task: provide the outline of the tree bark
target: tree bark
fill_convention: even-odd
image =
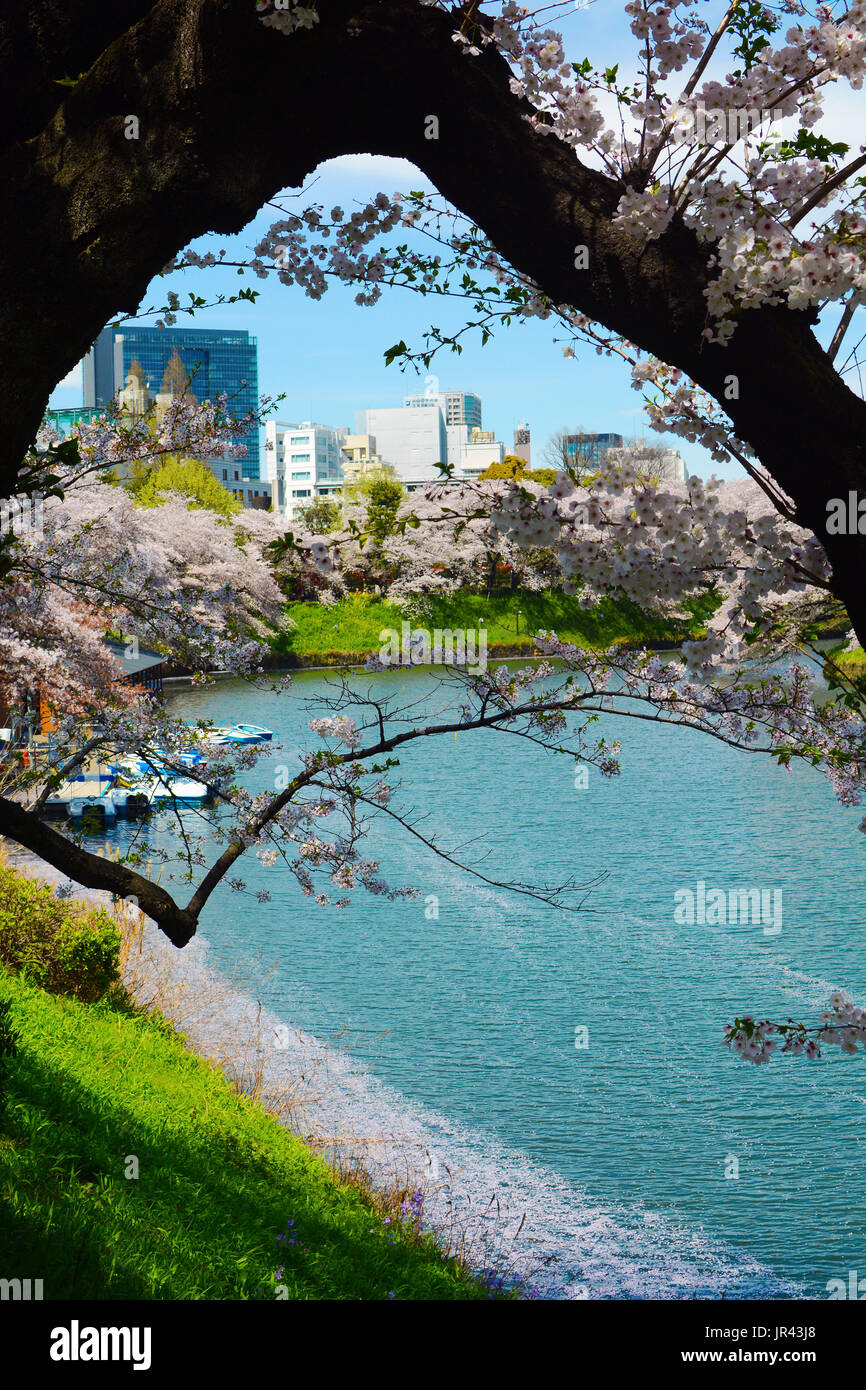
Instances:
[[[827,501],[853,490],[866,494],[866,404],[845,386],[813,334],[811,315],[778,307],[746,311],[729,347],[710,346],[703,339],[708,250],[681,224],[645,248],[610,225],[619,192],[612,180],[581,165],[573,150],[527,123],[528,106],[510,92],[508,64],[491,47],[468,59],[451,37],[461,18],[408,0],[356,4],[349,0],[321,0],[317,27],[287,36],[261,25],[251,0],[162,0],[153,6],[129,0],[94,18],[90,4],[28,5],[0,31],[0,77],[10,78],[11,139],[0,161],[7,208],[14,210],[0,238],[0,374],[6,404],[0,454],[0,492],[11,493],[22,454],[33,439],[51,389],[78,360],[113,314],[134,312],[154,274],[186,243],[207,231],[235,233],[281,188],[298,185],[323,159],[363,151],[406,157],[422,169],[449,200],[479,223],[503,255],[558,303],[571,305],[683,370],[722,403],[740,434],[795,502],[798,519],[823,539],[833,564],[835,590],[866,640],[866,593],[861,581],[866,537],[826,534]],[[124,116],[139,116],[140,139],[124,139]],[[57,85],[57,72],[74,79],[79,62],[88,69],[71,89]],[[574,269],[575,246],[588,247],[589,269]],[[46,8],[64,17],[56,32],[38,17]],[[438,139],[424,138],[430,114],[438,116]],[[737,380],[739,399],[725,399],[730,378]]]
[[[84,886],[108,892],[127,900],[134,899],[143,912],[157,922],[173,945],[184,947],[195,933],[198,916],[178,906],[168,892],[156,883],[119,862],[86,851],[13,801],[0,795],[0,834],[31,851]]]

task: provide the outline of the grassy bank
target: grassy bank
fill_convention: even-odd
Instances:
[[[839,650],[832,654],[834,662],[850,677],[856,679],[866,676],[866,653],[860,647],[852,651]]]
[[[415,627],[486,630],[489,653],[494,654],[530,652],[533,633],[553,629],[562,639],[599,650],[614,644],[633,645],[671,644],[700,632],[714,601],[708,600],[691,602],[692,621],[664,620],[646,613],[627,599],[604,599],[596,609],[582,610],[576,597],[553,592],[488,596],[463,591],[455,594],[427,599],[409,609],[365,595],[352,595],[335,605],[302,602],[289,604],[286,609],[296,627],[278,638],[273,649],[304,664],[358,661],[380,648],[380,632],[388,627],[400,631],[402,621],[410,620]]]
[[[222,1070],[191,1052],[161,1016],[134,1008],[121,985],[105,985],[104,951],[96,963],[78,950],[71,978],[76,994],[50,992],[13,964],[0,930],[0,1149],[0,1278],[42,1279],[45,1299],[487,1299],[490,1290],[416,1229],[403,1193],[377,1197],[359,1181],[345,1181],[257,1103],[238,1093]],[[71,936],[69,923],[47,888],[33,899],[34,916],[23,923],[27,952],[35,962]],[[21,957],[20,930],[10,956]],[[87,1001],[96,988],[104,988],[100,998]],[[7,898],[14,891],[4,870]]]

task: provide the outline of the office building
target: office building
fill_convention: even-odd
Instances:
[[[375,438],[367,434],[346,434],[342,441],[341,448],[343,477],[346,483],[351,483],[365,473],[380,470],[386,466],[386,462],[378,452]]]
[[[334,497],[340,494],[343,486],[342,447],[349,431],[308,421],[297,424],[269,421],[265,425],[266,476],[271,488],[274,509],[291,519],[315,497]]]
[[[446,426],[465,425],[470,430],[482,427],[482,407],[481,398],[475,394],[453,391],[429,392],[422,395],[412,395],[404,398],[404,406],[415,407],[428,405],[432,400],[437,403],[444,417]]]
[[[356,413],[355,434],[373,436],[381,459],[392,466],[407,490],[414,491],[432,482],[443,481],[443,474],[436,464],[450,464],[452,481],[477,476],[493,463],[502,461],[504,448],[493,433],[481,429],[481,399],[477,395],[460,392],[437,392],[406,397],[403,406],[362,411]]]
[[[367,434],[374,437],[380,457],[392,466],[400,479],[410,491],[443,477],[435,464],[448,461],[449,453],[445,417],[437,397],[419,398],[416,404],[399,407],[361,411],[356,414],[355,435]]]
[[[68,437],[71,433],[74,426],[79,423],[88,424],[98,417],[100,413],[96,408],[78,407],[67,407],[56,409],[47,409],[44,416],[43,424],[57,430],[63,437]]]
[[[623,437],[615,433],[582,433],[563,435],[563,446],[570,463],[583,468],[600,468],[609,449],[621,448],[623,444]]]
[[[241,502],[244,507],[262,510],[267,510],[272,504],[272,485],[268,480],[259,478],[251,479],[243,477],[241,465],[244,461],[228,456],[221,458],[204,460],[222,486]]]
[[[512,456],[523,460],[527,468],[531,468],[531,446],[529,423],[523,422],[514,430]]]
[[[258,405],[257,339],[246,332],[122,325],[103,329],[84,361],[84,406],[105,409],[115,394],[130,389],[140,403],[157,402],[160,396],[189,393],[200,401],[210,401],[223,392],[229,397],[227,411],[240,417]],[[245,445],[249,453],[238,463],[242,479],[261,479],[258,426],[236,440]]]

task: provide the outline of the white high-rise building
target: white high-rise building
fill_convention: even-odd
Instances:
[[[475,394],[455,391],[439,391],[405,397],[403,404],[410,407],[423,406],[434,400],[439,406],[445,419],[446,426],[465,425],[470,431],[475,428],[480,429],[482,425],[482,407],[481,398]]]
[[[356,415],[355,433],[372,435],[375,439],[377,450],[382,459],[394,468],[399,478],[410,491],[443,477],[435,464],[448,461],[448,444],[444,414],[436,398],[422,398],[419,405],[361,411]]]
[[[329,497],[340,493],[343,483],[341,446],[348,433],[346,428],[335,428],[309,421],[298,424],[268,421],[265,427],[266,435],[265,452],[266,476],[272,486],[273,508],[291,519],[315,497]]]
[[[527,422],[521,422],[514,431],[512,455],[523,460],[527,468],[531,468],[531,442],[530,429]]]
[[[437,463],[446,463],[452,466],[451,481],[478,476],[492,463],[504,458],[504,446],[494,439],[493,432],[484,433],[481,429],[481,398],[475,395],[461,392],[438,392],[406,397],[402,407],[361,411],[356,414],[355,433],[374,436],[379,456],[394,468],[397,475],[410,492],[430,483],[444,480]]]

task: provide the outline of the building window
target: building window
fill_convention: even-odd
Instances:
[[[228,470],[223,468],[222,473],[222,478],[225,482],[228,478]]]
[[[291,476],[293,480],[309,480],[310,476],[310,471],[299,471],[297,472],[292,472]]]
[[[308,436],[304,435],[302,436],[296,436],[290,437],[290,446],[306,446],[309,444],[309,440]]]
[[[293,498],[308,498],[311,494],[309,489],[293,490]]]
[[[293,454],[291,457],[291,461],[292,465],[307,464],[311,463],[311,457],[309,453],[305,454]]]

